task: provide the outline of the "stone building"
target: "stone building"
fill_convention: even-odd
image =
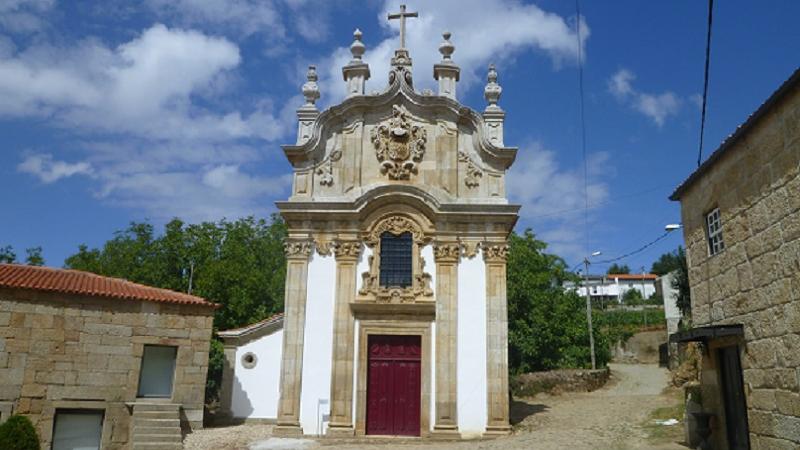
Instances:
[[[365,95],[365,81],[372,75],[362,56],[366,50],[357,29],[351,47],[352,59],[342,70],[348,97],[321,113],[314,104],[320,95],[315,68],[310,66],[303,92],[307,103],[298,110],[299,126],[296,144],[282,147],[293,168],[292,197],[276,205],[288,225],[286,290],[276,434],[463,436],[495,435],[509,433],[507,345],[506,275],[507,238],[517,220],[519,207],[508,203],[505,193],[505,173],[515,159],[516,149],[503,145],[504,111],[497,105],[501,92],[495,68],[490,66],[485,93],[488,105],[482,114],[460,104],[455,94],[460,70],[451,57],[455,49],[446,32],[439,48],[443,59],[432,68],[439,92],[418,92],[413,86],[412,59],[403,43],[405,27],[401,25],[401,47],[394,52],[387,85],[381,92]],[[400,20],[416,15],[402,10]]]
[[[0,263],[0,421],[12,413],[25,415],[33,421],[44,448],[160,449],[181,448],[181,430],[202,428],[209,345],[215,305],[198,297],[78,271]]]
[[[711,438],[715,448],[796,449],[800,447],[800,271],[800,76],[799,69],[729,137],[672,195],[671,200],[680,200],[691,289],[693,329],[673,335],[673,341],[695,340],[703,343],[702,404],[704,411],[713,415]]]

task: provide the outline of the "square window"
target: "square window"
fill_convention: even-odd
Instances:
[[[172,388],[174,376],[177,347],[171,346],[149,345],[144,345],[138,391],[138,397],[151,397],[169,398],[172,394]]]
[[[719,208],[716,208],[706,215],[707,232],[709,252],[711,256],[718,254],[724,249],[724,244],[722,232],[721,218]]]
[[[57,410],[55,416],[52,445],[52,450],[99,450],[101,447],[101,442],[104,413],[102,410]]]
[[[413,245],[411,233],[405,232],[399,235],[394,235],[386,231],[381,237],[380,250],[380,285],[383,287],[404,287],[411,286],[412,282],[412,263],[413,257],[412,253]]]

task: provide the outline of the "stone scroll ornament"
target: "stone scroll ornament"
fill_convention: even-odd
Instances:
[[[422,126],[411,123],[410,114],[403,106],[394,105],[391,118],[382,123],[371,131],[371,140],[376,150],[376,155],[379,162],[382,174],[387,174],[391,180],[409,180],[412,174],[417,174],[419,164],[424,156],[427,140],[427,132]]]
[[[317,167],[316,173],[319,177],[319,184],[323,186],[332,186],[334,182],[333,173],[333,163],[339,161],[341,158],[342,154],[341,150],[337,149],[332,151],[328,158],[325,159],[322,164],[318,169]]]

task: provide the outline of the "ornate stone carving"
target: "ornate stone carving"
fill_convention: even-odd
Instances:
[[[461,245],[458,243],[438,243],[433,246],[434,257],[435,261],[448,261],[453,262],[458,261],[461,253]]]
[[[332,167],[333,169],[333,163],[338,161],[341,159],[342,153],[340,149],[337,149],[332,151],[330,155],[323,162],[321,166],[317,168],[316,173],[319,177],[319,184],[323,186],[332,186],[334,181],[333,176]]]
[[[464,251],[464,256],[468,258],[472,258],[476,256],[479,248],[481,244],[480,241],[466,241],[462,243]]]
[[[333,246],[333,250],[336,258],[339,259],[343,259],[347,258],[352,259],[356,259],[360,256],[362,248],[362,243],[359,241],[336,241]]]
[[[410,113],[401,105],[394,105],[392,117],[373,129],[371,133],[371,140],[376,150],[376,156],[381,165],[381,174],[388,174],[390,179],[399,180],[408,180],[412,174],[416,174],[418,170],[417,166],[423,158],[427,141],[427,132],[422,126],[411,123]]]
[[[423,241],[424,237],[423,232],[415,222],[403,216],[392,216],[381,221],[370,231],[366,237],[367,244],[372,247],[380,241],[380,236],[387,231],[395,235],[399,235],[405,232],[410,232],[414,241],[419,244]]]
[[[425,241],[425,237],[420,227],[411,219],[401,216],[391,216],[377,223],[366,235],[364,240],[365,244],[373,249],[373,253],[368,259],[369,271],[362,273],[362,286],[358,293],[364,300],[385,303],[413,303],[421,298],[432,297],[433,293],[431,286],[432,276],[425,272],[425,261],[421,254],[420,247]],[[413,241],[412,252],[412,285],[405,287],[388,287],[380,285],[380,241],[381,235],[386,232],[397,235],[407,232],[411,233]]]
[[[467,168],[464,181],[467,187],[472,188],[479,186],[483,173],[475,164],[467,153],[463,150],[459,150],[458,157],[458,161],[467,163]]]
[[[313,248],[312,241],[308,240],[294,240],[290,241],[286,241],[284,244],[284,250],[287,258],[308,258],[310,255]]]
[[[327,238],[317,238],[315,241],[315,245],[317,253],[323,256],[330,256],[333,248],[333,243]]]
[[[509,246],[506,244],[487,243],[483,245],[483,249],[484,259],[488,262],[503,262],[507,260]]]

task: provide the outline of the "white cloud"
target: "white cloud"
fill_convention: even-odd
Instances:
[[[445,0],[433,2],[408,2],[408,11],[419,11],[421,17],[407,20],[407,44],[413,61],[416,89],[433,88],[432,66],[441,60],[438,50],[443,30],[452,32],[451,40],[456,48],[453,58],[461,68],[459,89],[464,90],[484,80],[488,63],[500,63],[499,69],[502,83],[502,64],[512,61],[514,57],[527,50],[536,50],[548,55],[556,66],[577,60],[578,47],[575,28],[563,17],[543,10],[537,6],[513,0]],[[386,0],[377,18],[378,22],[391,36],[372,48],[369,44],[375,36],[363,36],[368,45],[364,59],[369,63],[372,77],[367,83],[367,91],[383,90],[387,83],[390,61],[395,49],[399,46],[398,21],[387,22],[387,13],[399,11],[399,0]],[[333,51],[328,59],[317,65],[321,68],[323,103],[335,102],[347,95],[341,77],[341,67],[351,59],[347,37],[354,30],[347,30],[349,34],[340,37],[347,44]],[[590,34],[589,28],[583,20],[581,26],[583,47]]]
[[[539,142],[533,142],[520,148],[517,159],[507,175],[506,184],[510,200],[522,205],[520,213],[524,223],[533,227],[535,232],[550,245],[550,250],[569,259],[579,258],[585,253],[583,236],[585,199],[583,167],[565,168],[558,163],[556,153],[543,147]],[[594,209],[608,200],[609,194],[609,186],[604,180],[614,169],[608,166],[609,154],[605,152],[590,153],[588,164],[589,183],[586,190],[592,218]]]
[[[642,92],[634,88],[632,84],[636,77],[632,72],[626,69],[619,69],[608,81],[608,89],[618,100],[629,104],[632,108],[648,117],[659,127],[663,126],[669,116],[677,115],[680,109],[681,103],[681,99],[675,94],[669,91],[659,94],[654,94]]]
[[[76,175],[88,175],[92,174],[92,166],[87,162],[68,163],[64,161],[54,160],[53,155],[49,154],[33,154],[26,157],[17,167],[18,171],[36,176],[42,182],[47,184],[52,183],[58,180]]]
[[[2,0],[0,3],[0,26],[10,32],[23,33],[28,33],[37,31],[43,28],[45,24],[41,16],[45,14],[55,6],[55,0]]]

